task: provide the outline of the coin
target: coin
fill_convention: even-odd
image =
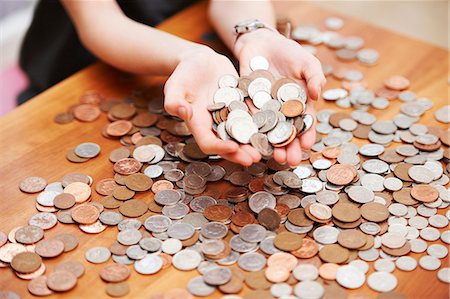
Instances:
[[[14,256],[11,261],[11,266],[14,271],[21,273],[30,273],[35,271],[38,270],[41,265],[42,261],[41,257],[37,254],[32,252],[21,252]]]
[[[99,274],[102,279],[107,282],[117,283],[126,280],[130,275],[130,271],[128,267],[124,265],[118,264],[110,264],[105,266],[101,269]]]
[[[109,296],[114,297],[122,297],[128,294],[130,290],[129,284],[126,282],[121,282],[119,283],[108,283],[106,287],[106,292]]]
[[[47,285],[47,276],[43,275],[33,279],[28,283],[27,288],[29,292],[33,295],[38,296],[47,296],[53,294],[53,291],[48,288]]]
[[[47,258],[52,258],[58,256],[64,252],[64,243],[61,241],[57,239],[52,238],[50,239],[44,239],[40,241],[36,244],[35,251],[36,253],[42,257]]]
[[[47,183],[45,179],[40,177],[32,176],[24,179],[20,182],[19,187],[21,191],[28,193],[36,193],[42,191],[47,185]]]
[[[57,271],[50,273],[47,277],[47,285],[50,290],[61,292],[68,291],[75,287],[77,283],[77,279],[72,273],[65,271],[63,271],[59,270],[61,271]]]

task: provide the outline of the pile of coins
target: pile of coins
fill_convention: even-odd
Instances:
[[[160,97],[146,91],[137,91],[123,101],[103,99],[97,92],[91,91],[82,96],[79,103],[54,119],[60,124],[75,119],[85,122],[94,121],[104,111],[110,121],[101,132],[104,137],[118,140],[122,145],[109,153],[113,174],[94,183],[91,177],[84,173],[61,174],[61,180],[49,183],[43,178],[35,176],[24,178],[18,187],[25,193],[34,194],[37,213],[30,218],[27,225],[0,234],[0,267],[10,267],[19,278],[29,280],[28,289],[31,294],[41,296],[72,289],[85,270],[80,261],[63,261],[49,274],[44,275],[45,265],[42,259],[57,257],[77,248],[78,240],[68,233],[46,238],[45,231],[60,224],[75,225],[83,232],[91,234],[101,233],[108,227],[117,227],[117,237],[113,243],[88,249],[84,258],[90,263],[103,265],[99,274],[108,295],[118,297],[130,293],[128,280],[133,269],[141,275],[152,275],[171,266],[181,271],[197,270],[199,274],[188,282],[186,289],[168,290],[165,295],[180,298],[211,295],[218,290],[228,299],[242,298],[237,295],[246,285],[250,290],[243,298],[347,298],[346,289],[358,289],[366,283],[373,290],[399,299],[405,296],[395,291],[398,282],[393,270],[412,271],[418,267],[435,272],[440,281],[450,284],[450,269],[440,261],[448,255],[450,206],[449,177],[450,131],[419,123],[420,116],[427,113],[433,103],[408,90],[409,82],[398,76],[387,78],[383,87],[396,97],[385,99],[383,106],[398,98],[405,102],[393,120],[378,120],[369,109],[383,109],[373,92],[361,86],[348,90],[343,80],[343,89],[324,90],[324,98],[337,104],[346,101],[355,109],[351,113],[323,110],[318,112],[317,139],[311,151],[302,151],[303,162],[298,166],[281,165],[270,158],[271,148],[277,145],[262,128],[269,124],[288,123],[294,132],[302,132],[294,125],[301,119],[308,128],[308,116],[296,109],[305,105],[298,85],[288,79],[269,81],[265,60],[258,57],[251,64],[254,78],[237,78],[227,75],[221,78],[216,102],[210,107],[219,135],[252,142],[255,135],[263,141],[259,149],[266,161],[245,167],[202,153],[183,121],[165,115]],[[95,157],[101,149],[92,143],[82,143],[73,151],[80,159]],[[437,121],[449,124],[449,105],[435,111]],[[245,91],[260,110],[251,116],[243,102]],[[240,127],[256,127],[256,133],[241,132]],[[367,141],[361,148],[351,142],[355,138]],[[339,27],[339,20],[327,20],[329,26]],[[422,254],[418,262],[410,253]],[[258,86],[255,90],[249,86],[254,80]],[[262,90],[270,95],[254,96]],[[268,89],[265,80],[275,83]]]
[[[269,65],[268,61],[262,56],[256,56],[251,59],[250,64],[252,71],[249,75],[238,78],[232,75],[223,75],[218,82],[219,88],[214,95],[214,104],[207,107],[211,113],[215,124],[214,128],[220,138],[224,140],[232,139],[241,144],[249,144],[258,149],[262,156],[270,157],[274,147],[283,147],[289,144],[298,136],[309,130],[314,120],[312,116],[306,113],[305,109],[307,97],[305,90],[292,79],[286,78],[277,79],[268,71]],[[250,101],[257,110],[250,112],[246,101]]]

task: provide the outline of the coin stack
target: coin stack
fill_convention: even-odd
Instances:
[[[214,104],[207,107],[211,113],[215,124],[214,128],[221,139],[226,140],[232,139],[241,144],[252,144],[264,157],[270,157],[273,151],[273,147],[283,147],[289,144],[298,136],[309,130],[313,123],[314,119],[305,109],[307,97],[304,89],[292,79],[286,78],[277,79],[268,71],[269,65],[268,61],[262,56],[256,56],[250,62],[250,66],[253,71],[247,76],[236,77],[232,75],[225,75],[220,78],[218,84],[219,88],[214,95]],[[251,102],[256,109],[249,111],[246,101]]]
[[[99,134],[118,141],[122,144],[108,154],[113,173],[96,182],[86,173],[61,173],[61,180],[48,183],[43,177],[31,176],[23,179],[18,188],[26,194],[36,194],[35,206],[38,211],[25,225],[0,234],[0,260],[2,267],[11,267],[19,278],[29,280],[28,289],[31,294],[41,296],[72,289],[85,270],[81,261],[64,260],[49,274],[44,275],[46,259],[64,255],[66,251],[79,250],[77,238],[70,234],[45,235],[46,230],[68,224],[76,225],[84,233],[97,234],[114,225],[118,231],[115,242],[89,248],[84,254],[88,263],[102,265],[99,274],[108,295],[118,297],[130,293],[131,271],[150,276],[171,266],[180,271],[197,270],[199,275],[190,279],[185,289],[173,288],[164,295],[180,298],[211,295],[219,292],[229,299],[241,298],[238,294],[247,286],[246,298],[347,298],[347,289],[357,289],[364,285],[391,298],[404,298],[396,289],[398,282],[393,270],[413,271],[418,267],[428,271],[436,271],[437,280],[450,284],[450,268],[441,262],[447,255],[450,242],[449,218],[450,130],[420,123],[420,119],[433,106],[430,100],[416,97],[401,77],[386,78],[383,88],[396,94],[394,98],[377,101],[374,92],[361,86],[351,90],[344,89],[323,91],[329,101],[348,101],[351,113],[326,109],[317,113],[317,139],[311,151],[302,150],[302,163],[295,167],[278,164],[273,158],[245,167],[202,153],[183,122],[164,114],[160,95],[153,99],[147,91],[136,91],[124,101],[106,100],[93,90],[80,97],[80,103],[54,119],[61,124],[71,119],[87,122],[96,120],[102,111],[108,115],[109,122]],[[269,113],[279,122],[281,114],[295,124],[295,118],[283,114],[283,105],[292,101],[297,106],[303,101],[286,98],[283,104],[274,96],[261,106],[261,110],[250,116],[242,100],[240,83],[245,80],[226,75],[219,84],[226,99],[234,94],[227,108],[224,102],[214,103],[213,117],[226,128],[231,115],[230,132],[240,139],[243,135],[233,123],[256,124],[255,115]],[[385,109],[394,99],[405,102],[392,120],[378,120],[370,109]],[[441,123],[450,124],[450,105],[437,109],[434,116]],[[97,146],[89,144],[76,151],[82,156],[94,156],[101,151]],[[259,67],[267,65],[261,57],[250,64],[261,74]],[[281,94],[299,91],[298,86],[290,84]],[[328,26],[339,27],[339,20],[328,20]],[[264,105],[278,105],[279,110],[263,109]],[[360,147],[353,143],[354,138],[365,142]],[[258,74],[253,81],[266,76]],[[161,293],[151,298],[161,298]]]

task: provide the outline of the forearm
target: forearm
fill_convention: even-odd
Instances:
[[[125,16],[115,1],[70,1],[66,0],[62,2],[75,24],[80,38],[85,47],[102,60],[118,68],[132,73],[156,75],[170,75],[180,60],[180,55],[187,52],[204,47],[134,21]]]
[[[237,57],[237,54],[234,45],[236,37],[233,30],[235,25],[240,22],[251,19],[257,19],[274,29],[276,25],[276,19],[272,5],[270,0],[255,1],[243,0],[240,1],[236,0],[229,1],[219,0],[210,0],[209,11],[208,10],[210,21],[224,42],[233,52]]]

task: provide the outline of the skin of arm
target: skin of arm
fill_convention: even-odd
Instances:
[[[81,41],[86,48],[102,60],[120,69],[133,73],[151,75],[170,75],[179,63],[184,55],[193,51],[200,51],[207,47],[183,39],[134,21],[126,16],[116,2],[111,0],[105,1],[85,1],[63,0],[62,3],[74,23]]]

